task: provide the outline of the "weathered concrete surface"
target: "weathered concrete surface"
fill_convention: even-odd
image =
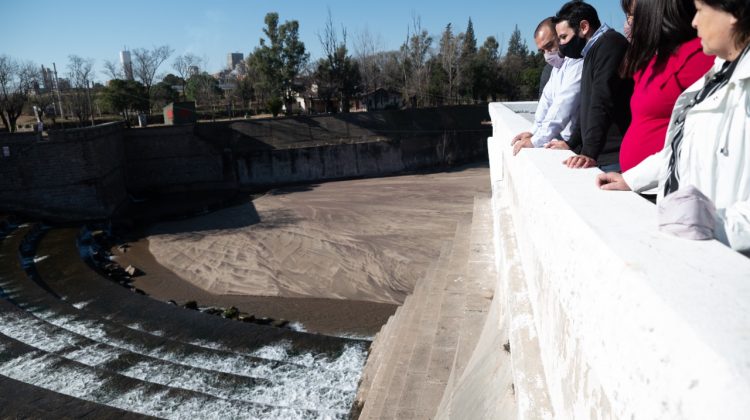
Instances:
[[[529,123],[500,104],[490,105],[495,136],[489,140],[494,200],[508,200],[530,309],[516,323],[511,312],[511,342],[514,382],[536,378],[544,381],[548,391],[536,397],[531,393],[518,396],[520,418],[542,418],[550,415],[538,405],[548,396],[554,418],[745,418],[750,410],[750,338],[746,333],[750,319],[750,261],[715,241],[687,241],[658,232],[655,207],[632,192],[603,192],[594,185],[598,169],[570,170],[560,164],[571,152],[526,149],[513,158],[508,140]],[[538,338],[538,358],[533,340],[514,347],[514,328],[517,338],[534,331]],[[497,262],[501,268],[517,262],[501,259]],[[531,406],[522,406],[521,399],[525,397]],[[525,351],[520,360],[515,355]]]
[[[472,215],[475,194],[489,191],[488,170],[481,165],[443,173],[336,182],[276,190],[252,202],[193,219],[156,226],[148,237],[150,250],[158,262],[197,286],[216,294],[242,294],[267,296],[320,297],[401,303],[440,252],[442,242],[454,236],[458,220]]]
[[[368,361],[363,372],[357,399],[362,408],[360,419],[426,419],[438,417],[449,418],[497,418],[505,413],[515,413],[508,354],[499,350],[507,337],[498,334],[503,316],[504,300],[495,295],[497,278],[494,268],[494,251],[492,243],[492,215],[488,196],[476,196],[472,218],[459,223],[453,238],[445,243],[439,257],[374,341]],[[477,386],[495,389],[493,396],[477,393]],[[462,378],[473,380],[468,385]]]
[[[110,218],[127,203],[128,195],[139,197],[178,192],[264,190],[270,187],[327,180],[385,176],[427,170],[439,170],[469,163],[486,162],[486,146],[484,141],[491,131],[480,123],[488,118],[484,106],[456,106],[426,109],[209,123],[176,126],[125,129],[121,122],[79,129],[50,131],[47,139],[33,135],[17,134],[0,136],[0,210],[58,221]]]
[[[122,142],[123,132],[122,123],[110,123],[91,128],[50,131],[47,140],[40,140],[34,136],[21,134],[5,135],[0,138],[0,194],[0,211],[29,213],[35,216],[54,220],[65,219],[91,219],[108,217],[126,198],[125,181],[124,148]]]

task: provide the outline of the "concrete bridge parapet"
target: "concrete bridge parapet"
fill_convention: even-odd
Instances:
[[[526,149],[514,157],[509,142],[514,135],[529,128],[529,122],[505,104],[495,102],[489,106],[494,136],[488,139],[491,174],[496,264],[499,280],[494,299],[504,299],[505,322],[498,323],[494,334],[504,334],[508,328],[518,418],[745,418],[750,410],[750,269],[750,260],[715,241],[689,241],[658,232],[655,206],[632,192],[608,192],[597,189],[594,180],[600,169],[570,170],[560,163],[572,152]],[[493,399],[493,391],[470,377],[463,377],[460,386],[476,389]]]

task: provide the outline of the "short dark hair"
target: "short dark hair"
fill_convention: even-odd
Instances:
[[[693,1],[677,0],[635,0],[635,7],[633,11],[632,34],[631,44],[627,51],[621,72],[623,76],[630,77],[636,72],[646,67],[653,57],[657,56],[657,65],[665,62],[671,54],[675,52],[680,45],[695,38],[697,34],[691,23],[696,12]]]
[[[585,2],[580,0],[573,0],[563,5],[561,9],[558,11],[553,20],[555,24],[565,21],[567,21],[569,26],[577,30],[580,28],[581,21],[586,20],[594,30],[598,29],[601,25],[596,9],[592,6]],[[748,1],[746,0],[738,0],[741,1]]]
[[[553,22],[554,17],[548,17],[541,21],[538,25],[534,32],[534,37],[536,37],[538,33],[542,28],[547,27],[551,29],[553,36],[556,32],[555,28],[555,24]]]
[[[750,41],[750,2],[747,0],[699,0],[700,2],[709,6],[715,9],[718,9],[733,15],[737,20],[734,30],[735,31],[734,35],[735,41],[738,47],[745,47]]]

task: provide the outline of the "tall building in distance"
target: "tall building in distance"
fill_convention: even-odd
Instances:
[[[227,67],[229,70],[233,70],[238,64],[242,62],[244,58],[244,54],[242,53],[229,53],[227,56]]]
[[[120,51],[120,62],[122,66],[124,74],[126,80],[134,80],[133,70],[130,52],[126,50],[122,50],[124,51]]]

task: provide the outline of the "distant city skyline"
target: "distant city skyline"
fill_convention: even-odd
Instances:
[[[0,28],[0,38],[6,41],[0,48],[0,54],[50,67],[55,63],[59,74],[64,77],[69,54],[95,59],[95,79],[100,82],[108,80],[103,71],[104,60],[120,63],[120,51],[168,44],[175,50],[171,58],[159,68],[160,73],[174,73],[171,64],[177,54],[191,53],[203,58],[207,64],[205,70],[214,73],[226,68],[229,53],[242,53],[246,58],[260,42],[266,12],[278,12],[281,21],[296,20],[300,22],[300,35],[313,61],[322,56],[318,35],[324,28],[329,10],[341,38],[341,27],[346,27],[348,48],[353,55],[358,37],[367,31],[375,38],[383,51],[398,49],[405,39],[415,17],[419,18],[422,27],[433,36],[433,47],[437,47],[440,34],[449,22],[456,34],[465,31],[469,18],[473,21],[477,41],[480,46],[488,36],[495,36],[504,51],[513,28],[517,25],[530,50],[535,50],[531,33],[540,20],[555,13],[564,1],[530,0],[510,5],[499,1],[440,3],[425,0],[413,1],[346,2],[341,1],[313,4],[300,0],[284,2],[235,2],[224,0],[209,2],[150,2],[136,0],[123,4],[110,1],[80,0],[74,5],[48,0],[25,3],[12,0],[3,10],[4,21]],[[620,31],[624,18],[617,0],[589,1],[599,11],[601,20]]]

